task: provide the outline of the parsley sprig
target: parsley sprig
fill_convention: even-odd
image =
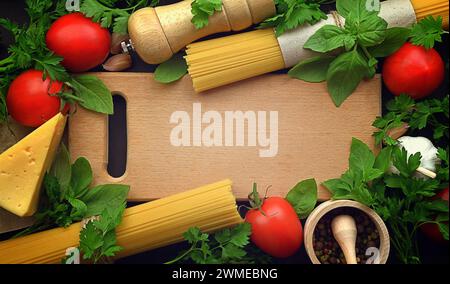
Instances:
[[[9,46],[8,51],[9,56],[0,60],[0,123],[8,121],[8,112],[6,102],[6,95],[10,84],[19,74],[28,69],[32,68],[43,71],[43,79],[48,78],[63,82],[65,86],[57,95],[62,99],[63,104],[68,103],[74,104],[77,103],[87,109],[97,112],[108,114],[113,114],[113,106],[111,93],[101,80],[94,76],[90,75],[70,75],[61,64],[62,58],[56,55],[47,48],[46,43],[45,36],[53,20],[66,13],[64,1],[59,1],[55,4],[50,0],[26,0],[26,9],[29,16],[29,23],[21,27],[8,19],[0,18],[0,25],[10,32],[13,36],[15,42]]]
[[[172,260],[165,263],[171,264],[179,262],[193,262],[199,264],[222,264],[226,263],[231,264],[253,263],[257,262],[262,263],[268,263],[271,258],[266,255],[258,254],[258,259],[253,256],[257,250],[250,245],[249,239],[251,232],[251,225],[247,223],[242,223],[232,228],[228,228],[211,235],[204,233],[198,228],[194,227],[190,228],[183,235],[191,247]]]
[[[281,35],[287,31],[294,29],[306,23],[310,24],[314,24],[322,19],[327,19],[327,15],[320,10],[320,4],[327,2],[333,2],[335,1],[315,0],[274,0],[277,10],[277,14],[273,17],[267,19],[259,25],[259,28],[266,28],[273,27],[277,36]]]
[[[109,262],[109,258],[115,256],[116,253],[122,250],[122,248],[116,244],[117,240],[115,230],[117,226],[121,223],[123,214],[126,207],[126,202],[124,201],[117,207],[106,207],[100,215],[96,218],[94,218],[86,223],[85,227],[80,232],[80,242],[79,246],[80,250],[83,254],[83,259],[90,260],[95,263],[102,261],[107,263]]]
[[[213,15],[214,13],[222,11],[222,0],[194,0],[191,4],[191,12],[193,16],[191,21],[194,25],[196,29],[201,29],[208,25],[209,21],[209,17]]]
[[[448,32],[442,29],[442,25],[443,21],[442,17],[435,18],[431,16],[428,16],[412,27],[411,32],[411,43],[415,45],[423,46],[427,49],[433,48],[436,42],[442,42],[442,37],[444,34],[448,34]]]
[[[149,6],[156,6],[159,2],[159,0],[129,0],[125,1],[117,0],[83,0],[80,9],[80,11],[88,17],[91,17],[95,22],[99,22],[103,28],[108,28],[112,27],[114,33],[128,34],[128,20],[130,16],[135,10]],[[123,8],[119,8],[122,4]]]
[[[415,171],[420,165],[421,157],[420,152],[409,156],[405,149],[395,146],[385,147],[376,157],[368,146],[359,140],[353,138],[349,162],[349,169],[339,178],[326,181],[323,185],[330,190],[334,199],[351,199],[362,203],[374,209],[387,223],[391,232],[390,236],[392,244],[400,261],[404,263],[420,263],[420,257],[416,236],[417,230],[420,226],[430,223],[437,224],[444,238],[448,240],[448,215],[449,209],[446,201],[429,199],[444,186],[448,186],[448,155],[446,165],[440,165],[439,173],[445,167],[447,179],[422,179],[414,176]],[[399,174],[390,174],[389,169],[392,164],[399,170]],[[442,155],[447,154],[440,150]]]
[[[449,116],[449,96],[446,96],[442,99],[427,99],[416,103],[413,99],[406,95],[402,95],[390,101],[386,105],[388,112],[383,116],[377,118],[373,124],[373,126],[380,129],[374,133],[375,140],[377,144],[395,145],[397,142],[389,134],[393,129],[407,125],[410,131],[422,130],[428,127],[433,130],[433,136],[434,140],[449,139],[449,128],[448,124]]]
[[[129,186],[108,184],[91,187],[93,176],[92,169],[88,160],[82,157],[78,158],[72,165],[70,161],[70,154],[62,143],[60,148],[49,172],[45,174],[43,184],[43,193],[38,211],[35,215],[35,221],[32,226],[18,233],[13,237],[18,237],[55,227],[67,227],[74,223],[88,218],[92,218],[80,232],[80,250],[83,254],[83,258],[96,263],[112,256],[121,249],[116,244],[115,228],[120,224],[126,204]]]
[[[38,210],[35,216],[35,221],[33,225],[17,234],[15,237],[29,234],[56,226],[61,227],[66,227],[83,219],[101,214],[107,207],[116,208],[120,206],[126,199],[129,190],[129,186],[119,185],[101,185],[90,188],[93,178],[93,174],[92,169],[88,160],[82,157],[78,158],[72,165],[70,161],[70,155],[63,143],[60,148],[49,172],[44,175],[43,188],[44,194]]]

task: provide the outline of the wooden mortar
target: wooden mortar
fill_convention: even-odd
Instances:
[[[176,53],[190,43],[203,37],[220,32],[239,31],[249,27],[252,25],[260,22],[276,13],[275,5],[273,0],[223,0],[222,10],[209,17],[209,24],[201,29],[196,29],[191,20],[193,16],[191,12],[191,4],[193,0],[186,0],[171,5],[161,6],[155,8],[149,7],[138,10],[131,15],[128,22],[128,28],[131,41],[138,55],[146,62],[150,64],[159,64],[169,59]]]
[[[308,255],[313,264],[321,264],[315,253],[313,241],[314,232],[318,223],[326,214],[335,209],[345,207],[355,208],[360,210],[369,216],[370,220],[374,223],[376,228],[378,231],[380,239],[379,256],[380,264],[385,264],[389,256],[390,246],[390,240],[387,228],[380,216],[374,211],[368,207],[358,202],[349,200],[339,200],[331,201],[331,200],[322,203],[312,212],[305,223],[304,232],[304,238],[305,248]]]

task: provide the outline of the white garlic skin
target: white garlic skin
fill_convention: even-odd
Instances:
[[[396,140],[399,142],[398,146],[405,149],[409,156],[414,154],[420,152],[422,157],[420,166],[434,172],[436,171],[436,165],[440,163],[440,160],[437,156],[438,149],[436,148],[430,140],[424,137],[416,137],[404,136]],[[393,166],[391,166],[390,171],[392,173],[397,174],[400,172]],[[419,178],[427,178],[426,176],[418,172],[413,175]]]

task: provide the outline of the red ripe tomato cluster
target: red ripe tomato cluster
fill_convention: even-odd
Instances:
[[[61,17],[52,24],[46,35],[46,43],[48,48],[56,54],[63,58],[62,64],[68,71],[75,72],[85,72],[103,63],[109,54],[111,39],[109,31],[80,13],[72,13]],[[63,82],[54,81],[52,83],[48,77],[44,80],[43,72],[36,70],[28,70],[19,75],[11,84],[8,91],[6,103],[10,114],[17,122],[25,126],[33,127],[37,127],[44,123],[60,111],[61,103],[61,99],[56,95],[63,89]]]

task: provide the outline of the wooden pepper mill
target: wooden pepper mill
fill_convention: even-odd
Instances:
[[[128,24],[129,33],[133,47],[141,58],[146,62],[150,64],[159,64],[169,59],[176,53],[193,41],[212,34],[222,32],[242,30],[252,25],[260,22],[276,13],[274,0],[223,0],[222,10],[209,17],[209,24],[205,27],[197,30],[191,22],[192,17],[191,8],[191,4],[193,0],[186,0],[171,5],[161,6],[155,8],[149,7],[138,10],[131,15]]]
[[[352,216],[346,215],[339,215],[332,220],[331,227],[334,237],[340,246],[346,260],[346,264],[357,264],[356,253],[356,244],[357,230],[356,226],[355,221]]]

